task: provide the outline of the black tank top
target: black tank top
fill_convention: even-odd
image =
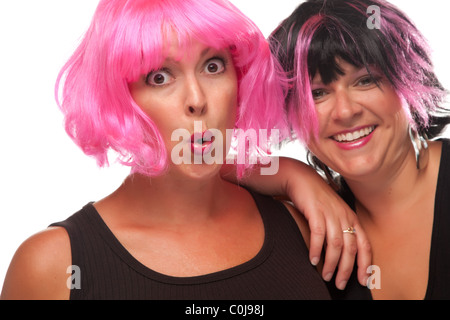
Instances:
[[[431,244],[429,263],[429,272],[427,289],[424,300],[450,300],[450,140],[442,140],[442,151],[436,191],[435,198],[434,217]],[[346,300],[372,300],[371,290],[358,284],[356,273],[356,267],[344,291],[337,290],[330,282],[328,287],[332,295],[333,299]],[[354,208],[354,201],[348,201],[349,205]],[[383,271],[381,271],[381,287],[383,284]],[[405,268],[409,268],[406,264]]]
[[[329,299],[328,292],[318,273],[309,261],[307,248],[295,221],[283,204],[271,198],[252,193],[263,220],[265,231],[265,237],[263,247],[254,258],[238,266],[222,271],[194,277],[174,277],[161,274],[146,267],[133,257],[121,244],[104,222],[92,204],[88,204],[66,220],[50,225],[64,227],[67,231],[71,241],[72,264],[78,267],[81,287],[74,286],[70,295],[70,299],[150,299],[235,300],[239,299],[254,300],[285,299]]]

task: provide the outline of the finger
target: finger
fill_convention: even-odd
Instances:
[[[337,288],[341,290],[344,290],[353,271],[355,262],[355,258],[357,251],[357,243],[356,234],[352,233],[344,233],[343,231],[344,244],[341,256],[339,263],[338,270],[335,283]]]
[[[366,235],[361,227],[357,225],[358,230],[362,230],[356,234],[357,244],[358,249],[357,261],[358,269],[357,274],[359,283],[363,286],[367,285],[368,274],[367,272],[369,267],[372,263],[372,251],[370,243]]]
[[[315,266],[319,263],[323,248],[325,240],[326,230],[326,224],[323,215],[319,214],[316,214],[308,221],[310,229],[310,235],[309,254],[311,263]]]
[[[322,272],[323,279],[326,281],[330,281],[335,271],[341,256],[342,251],[344,243],[343,237],[342,230],[335,228],[327,228],[327,235],[326,239],[327,242],[325,255],[325,259]]]

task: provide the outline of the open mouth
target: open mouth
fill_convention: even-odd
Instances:
[[[332,136],[332,139],[338,142],[345,143],[351,143],[368,136],[375,130],[376,126],[372,126],[363,128],[350,132],[342,133]]]

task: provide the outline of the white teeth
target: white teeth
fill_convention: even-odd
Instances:
[[[340,134],[333,136],[333,139],[339,142],[350,142],[364,137],[369,135],[375,128],[375,126],[370,126],[372,127],[367,127],[363,129],[349,133],[344,134]]]

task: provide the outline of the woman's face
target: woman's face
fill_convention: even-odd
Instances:
[[[194,158],[221,149],[226,156],[225,142],[218,139],[208,137],[204,139],[213,141],[201,141],[202,134],[208,135],[208,130],[219,130],[225,139],[227,129],[233,129],[236,119],[237,97],[237,78],[231,55],[228,50],[217,50],[209,47],[193,39],[189,52],[179,52],[178,43],[174,39],[169,48],[169,53],[161,68],[141,76],[139,80],[130,84],[130,91],[134,100],[149,117],[154,121],[162,136],[168,151],[170,171],[186,174],[197,177],[216,174],[220,168],[220,163],[206,164],[202,161],[199,165]],[[185,162],[174,165],[180,159],[172,159],[178,156],[189,157],[191,165]],[[184,138],[172,140],[172,134],[181,130],[181,134],[185,131]],[[176,146],[178,150],[184,150],[183,154],[171,152]]]
[[[396,92],[385,78],[375,70],[370,70],[379,82],[377,87],[365,68],[360,69],[344,61],[340,60],[339,66],[346,73],[328,85],[323,84],[318,73],[314,77],[311,84],[313,97],[315,101],[319,124],[319,131],[317,139],[313,136],[308,146],[312,153],[328,166],[349,180],[366,180],[372,178],[381,177],[385,174],[390,174],[391,170],[397,170],[408,153],[409,148],[407,128],[408,122]]]

